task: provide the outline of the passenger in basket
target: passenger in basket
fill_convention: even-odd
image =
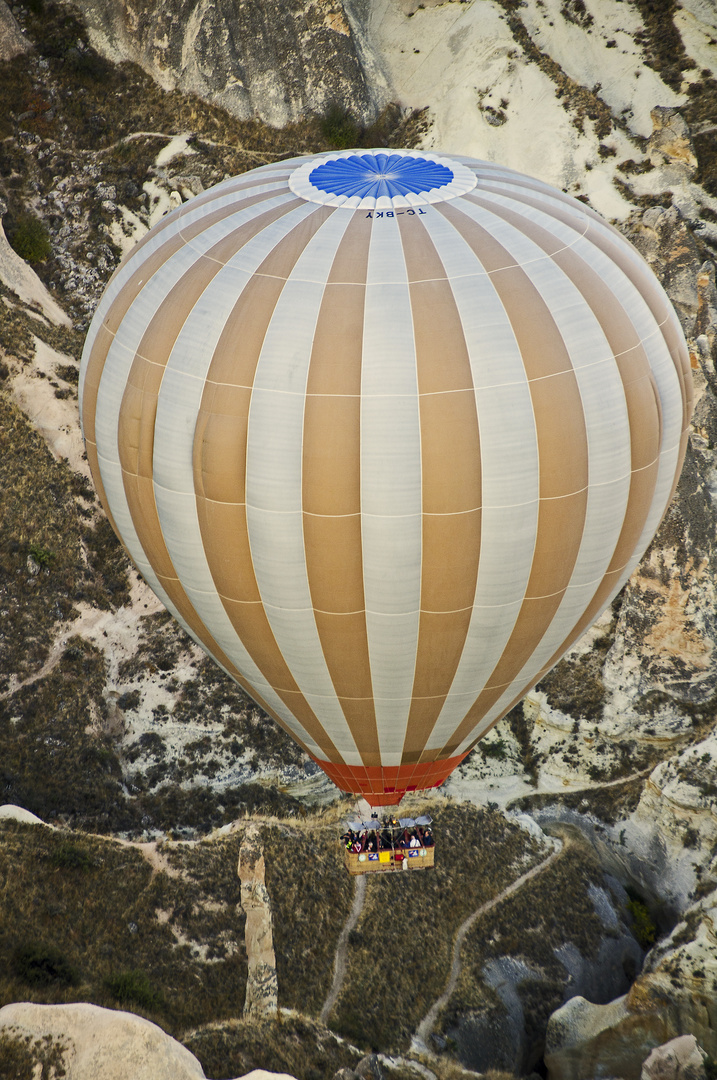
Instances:
[[[428,847],[434,846],[435,843],[430,827],[426,827],[423,836],[423,846]]]
[[[410,839],[407,828],[404,828],[402,836],[400,840],[400,848],[408,848],[410,845]]]
[[[411,834],[410,843],[410,848],[417,848],[421,846],[421,844],[415,832]]]

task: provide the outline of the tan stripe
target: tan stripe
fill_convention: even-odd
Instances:
[[[428,741],[451,685],[462,654],[471,617],[479,560],[481,520],[481,479],[479,434],[470,360],[457,307],[442,261],[423,225],[413,219],[399,218],[409,285],[416,354],[421,448],[422,524],[421,608],[415,673],[402,762],[415,762]]]
[[[358,395],[334,396],[327,394],[312,394],[310,390],[305,406],[302,476],[303,509],[307,513],[317,515],[337,515],[358,514],[360,510],[359,444],[360,440],[360,399]],[[343,342],[341,323],[333,323],[336,331],[335,347],[340,354]],[[322,306],[322,315],[329,316],[334,305],[330,302]],[[356,342],[360,348],[362,337],[354,338],[349,348]],[[363,305],[363,295],[356,295],[356,301]],[[333,373],[333,381],[338,383],[339,371]],[[348,384],[352,381],[353,373],[349,373]],[[309,387],[313,382],[310,368]]]
[[[642,296],[653,314],[668,348],[682,389],[683,407],[683,431],[689,426],[693,408],[693,388],[688,350],[673,309],[647,262],[638,267],[625,248],[626,239],[614,228],[585,206],[585,215],[601,223],[602,230],[590,230],[586,237],[588,241],[611,259],[622,271]],[[551,215],[576,230],[575,214],[570,214],[556,206],[547,207],[544,203],[518,191],[509,194],[517,200]],[[501,187],[482,184],[481,188],[500,194],[507,194]],[[561,201],[570,202],[569,198],[564,196]],[[605,235],[604,229],[614,236]]]
[[[243,686],[247,685],[241,674],[212,637],[192,606],[177,576],[163,538],[154,496],[152,473],[152,460],[157,399],[165,367],[177,336],[188,314],[208,284],[222,266],[246,241],[245,229],[239,229],[233,236],[225,238],[210,251],[207,258],[200,258],[159,306],[142,339],[128,378],[120,411],[118,430],[118,449],[128,507],[138,539],[153,570],[179,614],[195,635]]]
[[[588,482],[587,437],[579,389],[565,345],[548,309],[527,275],[504,249],[486,230],[448,203],[435,206],[456,227],[486,269],[506,311],[519,346],[530,389],[538,443],[540,503],[535,548],[526,594],[509,640],[484,689],[441,753],[450,754],[469,734],[479,718],[490,708],[535,650],[551,622],[571,579],[583,534]]]
[[[198,415],[194,447],[194,475],[198,518],[209,569],[233,628],[259,670],[331,762],[338,762],[342,759],[295,682],[278,647],[261,600],[252,561],[245,507],[246,434],[252,387],[264,338],[285,282],[309,241],[334,210],[318,206],[316,212],[293,228],[269,254],[241,294],[224,327],[211,362]]]
[[[633,555],[642,530],[638,527],[641,519],[643,524],[649,510],[654,492],[657,464],[641,473],[633,475],[630,491],[630,512],[637,508],[640,512],[627,515],[611,564],[590,602],[578,621],[548,660],[521,689],[493,722],[484,734],[509,712],[543,677],[561,658],[564,654],[585,632],[599,615]],[[464,721],[467,728],[466,735],[480,720],[492,705],[478,707],[477,701]],[[463,739],[456,741],[453,737],[449,746],[456,748]],[[471,725],[467,725],[468,715],[473,717]],[[468,749],[472,749],[479,740],[477,738]],[[678,480],[681,469],[676,470]]]
[[[86,437],[95,440],[95,416],[98,390],[108,353],[121,322],[142,289],[167,261],[193,238],[219,221],[237,212],[237,205],[222,208],[196,222],[182,234],[175,235],[150,255],[143,259],[125,283],[107,312],[95,336],[83,381],[83,426]],[[300,204],[302,200],[294,199],[279,208],[260,214],[254,219],[234,232],[233,236],[241,235],[245,244],[269,224]],[[127,261],[136,254],[136,246],[125,258],[115,272],[113,278],[118,274]],[[269,196],[262,195],[246,201],[243,206],[256,205]],[[151,229],[146,238],[155,238],[156,232]]]
[[[644,528],[651,504],[657,475],[662,423],[659,397],[648,359],[635,328],[619,301],[594,269],[572,250],[565,248],[553,256],[553,260],[577,287],[602,329],[614,356],[624,389],[630,433],[632,479],[623,526],[608,572],[623,569]],[[548,253],[552,247],[552,238],[546,230],[511,210],[493,207],[482,200],[474,200],[523,231]]]
[[[377,763],[379,751],[366,627],[360,509],[360,394],[365,290],[370,232],[363,217],[357,214],[351,220],[333,261],[317,321],[308,376],[303,435],[302,484],[303,526],[307,575],[319,638],[327,667],[347,722],[365,766]]]
[[[92,344],[82,384],[82,427],[85,441],[96,442],[96,432],[95,417],[98,392],[105,361],[114,337],[101,325],[98,329]]]
[[[606,574],[584,613],[550,659],[520,691],[500,715],[505,715],[543,676],[584,632],[602,609],[633,554],[651,507],[659,464],[657,457],[659,452],[661,421],[659,398],[646,355],[632,324],[616,298],[596,273],[575,252],[564,250],[554,256],[554,260],[576,284],[600,323],[614,353],[624,387],[631,435],[632,473],[629,497],[622,529]],[[475,703],[464,723],[467,735],[471,724],[475,725],[494,703],[485,701]],[[545,231],[521,219],[525,232],[546,249]],[[516,216],[502,208],[489,207],[517,226]],[[463,740],[454,736],[448,746],[455,748]]]
[[[239,636],[245,635],[251,647],[250,655],[274,690],[290,711],[330,761],[340,763],[342,758],[300,690],[277,647],[275,639],[262,604],[240,603],[222,597],[223,604],[232,623]]]

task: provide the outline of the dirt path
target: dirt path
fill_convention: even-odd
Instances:
[[[525,873],[490,900],[485,903],[470,915],[459,928],[454,942],[452,964],[449,978],[444,992],[433,1004],[418,1026],[411,1044],[411,1050],[416,1053],[431,1054],[427,1044],[438,1015],[456,989],[461,968],[460,955],[461,949],[466,936],[476,920],[518,890],[530,880],[548,868],[564,850],[565,842],[562,842],[560,847],[551,853],[548,857]]]
[[[320,1021],[325,1024],[338,998],[346,974],[348,941],[349,934],[356,926],[361,914],[365,898],[367,876],[360,875],[355,878],[355,887],[354,898],[351,910],[339,936],[334,963],[334,979],[328,995],[321,1010]]]

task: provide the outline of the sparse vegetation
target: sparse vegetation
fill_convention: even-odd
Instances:
[[[262,833],[266,862],[266,881],[272,904],[280,1004],[309,1013],[318,1013],[331,986],[334,956],[339,934],[347,916],[353,899],[353,883],[344,869],[337,837],[340,830],[334,824],[312,829],[276,825],[265,828]]]
[[[338,150],[351,148],[357,145],[360,133],[360,127],[348,110],[337,105],[333,105],[320,120],[320,132],[330,147]]]
[[[353,1046],[338,1039],[319,1024],[302,1016],[282,1016],[276,1022],[248,1022],[237,1020],[226,1026],[188,1034],[182,1042],[198,1057],[207,1075],[217,1080],[228,1077],[242,1076],[255,1069],[286,1073],[304,1080],[330,1080],[340,1068],[354,1068],[362,1055]]]
[[[34,1040],[29,1036],[16,1033],[12,1029],[0,1032],[0,1076],[5,1080],[61,1080],[67,1075],[64,1066],[64,1055],[65,1045],[48,1037]]]
[[[120,1006],[135,1005],[147,1012],[155,1012],[163,1005],[163,995],[152,985],[146,972],[134,969],[127,971],[121,971],[108,977],[105,984],[109,992]]]
[[[0,670],[6,677],[11,671],[19,677],[36,669],[45,661],[56,624],[74,617],[75,603],[82,600],[107,608],[116,607],[128,597],[127,561],[108,525],[100,523],[93,528],[79,515],[73,495],[73,475],[65,462],[56,462],[43,440],[0,387],[0,519],[4,524],[0,541],[0,604],[5,611],[0,639]],[[34,561],[36,573],[28,568],[28,556]]]
[[[537,784],[539,765],[539,758],[534,749],[531,738],[532,725],[525,715],[523,704],[521,701],[507,714],[506,719],[515,738],[520,748],[520,759],[526,774],[532,784]]]
[[[597,640],[589,651],[577,658],[559,661],[552,670],[546,674],[536,688],[540,691],[544,691],[551,706],[569,715],[591,721],[599,721],[602,717],[605,698],[605,688],[602,677],[602,670],[606,655],[612,643],[611,637],[606,635]]]
[[[595,816],[599,821],[611,824],[626,818],[637,808],[644,786],[644,778],[635,778],[609,786],[599,787],[591,790],[587,788],[570,793],[566,792],[530,795],[511,802],[508,809],[532,813],[551,806],[568,808],[583,814]],[[655,763],[659,760],[655,754]]]
[[[451,960],[453,938],[462,920],[545,854],[526,832],[508,823],[500,813],[471,806],[442,803],[436,810],[436,868],[424,873],[409,872],[369,877],[363,914],[349,941],[348,970],[342,994],[329,1021],[332,1028],[361,1047],[404,1050],[418,1022],[445,987]]]
[[[67,864],[68,836],[59,831],[5,821],[0,827],[0,955],[14,958],[12,963],[0,968],[0,1006],[17,999],[41,1002],[89,1001],[103,1006],[135,1009],[176,1035],[191,1026],[242,1014],[247,967],[243,943],[244,913],[237,907],[239,884],[236,874],[239,836],[194,847],[186,859],[180,848],[178,877],[155,871],[139,852],[127,846],[93,837],[70,838],[93,861],[90,870]]]
[[[58,948],[40,943],[32,943],[19,946],[13,954],[11,968],[14,975],[22,983],[29,987],[71,987],[78,984],[79,978],[76,970]]]
[[[675,91],[680,92],[684,71],[696,67],[695,62],[687,55],[682,38],[674,22],[674,16],[679,7],[677,0],[636,0],[636,4],[644,23],[645,29],[634,34],[636,41],[645,46],[648,65],[658,72],[663,81]]]

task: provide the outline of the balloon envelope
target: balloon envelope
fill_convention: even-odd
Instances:
[[[536,180],[489,163],[413,151],[359,150],[279,162],[230,179],[169,214],[130,252],[112,277],[89,330],[81,370],[81,417],[95,484],[113,526],[146,580],[193,638],[295,738],[343,790],[361,793],[374,805],[396,803],[405,791],[437,785],[605,609],[628,578],[661,521],[680,471],[691,410],[689,358],[676,316],[650,269],[622,236],[580,202]]]

